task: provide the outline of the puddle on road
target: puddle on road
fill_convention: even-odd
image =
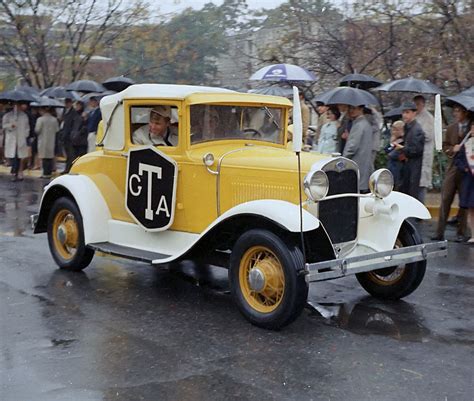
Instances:
[[[418,314],[414,306],[408,303],[401,301],[394,303],[389,302],[385,303],[369,298],[364,298],[354,303],[308,303],[307,306],[311,312],[310,316],[322,316],[326,324],[332,325],[359,335],[379,335],[393,338],[400,341],[415,342],[425,342],[431,333],[421,322],[422,318]]]

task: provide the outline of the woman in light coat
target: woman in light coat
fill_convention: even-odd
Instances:
[[[339,124],[338,120],[340,116],[340,112],[336,106],[330,106],[326,113],[328,120],[321,128],[319,137],[317,150],[321,153],[325,153],[330,154],[336,152],[337,146],[337,137]]]
[[[5,157],[10,159],[14,176],[13,181],[19,181],[23,180],[23,160],[29,156],[29,151],[27,143],[27,138],[29,134],[29,120],[27,115],[18,108],[18,105],[14,105],[14,108],[3,116],[2,123],[5,136]]]
[[[38,156],[42,161],[43,173],[42,177],[47,178],[51,177],[53,165],[53,161],[55,156],[55,149],[56,135],[59,130],[59,124],[57,118],[51,115],[49,108],[40,108],[40,116],[36,123],[35,129],[38,139]]]

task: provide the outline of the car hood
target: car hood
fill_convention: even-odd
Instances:
[[[236,167],[269,170],[297,171],[298,167],[298,161],[295,153],[288,149],[279,147],[256,145],[251,144],[238,147],[234,146],[227,146],[223,145],[217,146],[207,146],[202,149],[192,151],[192,158],[199,160],[207,153],[212,153],[216,161],[215,164],[220,163],[222,167]],[[330,155],[313,152],[301,152],[301,167],[302,171],[306,172],[310,170],[312,165],[322,160],[331,158]]]

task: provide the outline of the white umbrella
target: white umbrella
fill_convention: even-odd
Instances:
[[[260,69],[252,75],[249,79],[252,80],[280,81],[315,81],[316,77],[312,73],[301,67],[291,64],[273,64]]]

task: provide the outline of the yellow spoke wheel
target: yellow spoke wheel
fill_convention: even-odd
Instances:
[[[356,274],[356,278],[364,289],[370,294],[378,298],[394,300],[402,298],[412,293],[422,282],[426,268],[426,260],[398,265],[363,273]],[[401,248],[416,245],[423,242],[416,228],[409,221],[405,221],[401,226],[394,248]]]
[[[284,295],[285,283],[285,279],[283,269],[281,263],[272,251],[266,247],[262,246],[254,246],[246,251],[241,260],[239,272],[239,278],[242,294],[250,306],[259,312],[266,313],[274,311],[279,305]]]
[[[54,216],[52,229],[54,245],[58,253],[63,259],[68,260],[73,258],[77,251],[79,235],[77,222],[73,214],[68,210],[62,209]]]
[[[60,268],[76,271],[80,271],[89,265],[94,255],[94,250],[85,246],[82,217],[78,207],[72,199],[67,197],[62,197],[55,200],[49,213],[47,226],[49,247],[54,260]]]
[[[289,324],[300,315],[306,304],[308,289],[304,274],[304,259],[300,248],[292,243],[288,244],[278,235],[267,229],[259,229],[255,228],[242,233],[234,244],[230,258],[229,279],[232,296],[239,310],[246,319],[256,326],[268,329],[279,329]]]

